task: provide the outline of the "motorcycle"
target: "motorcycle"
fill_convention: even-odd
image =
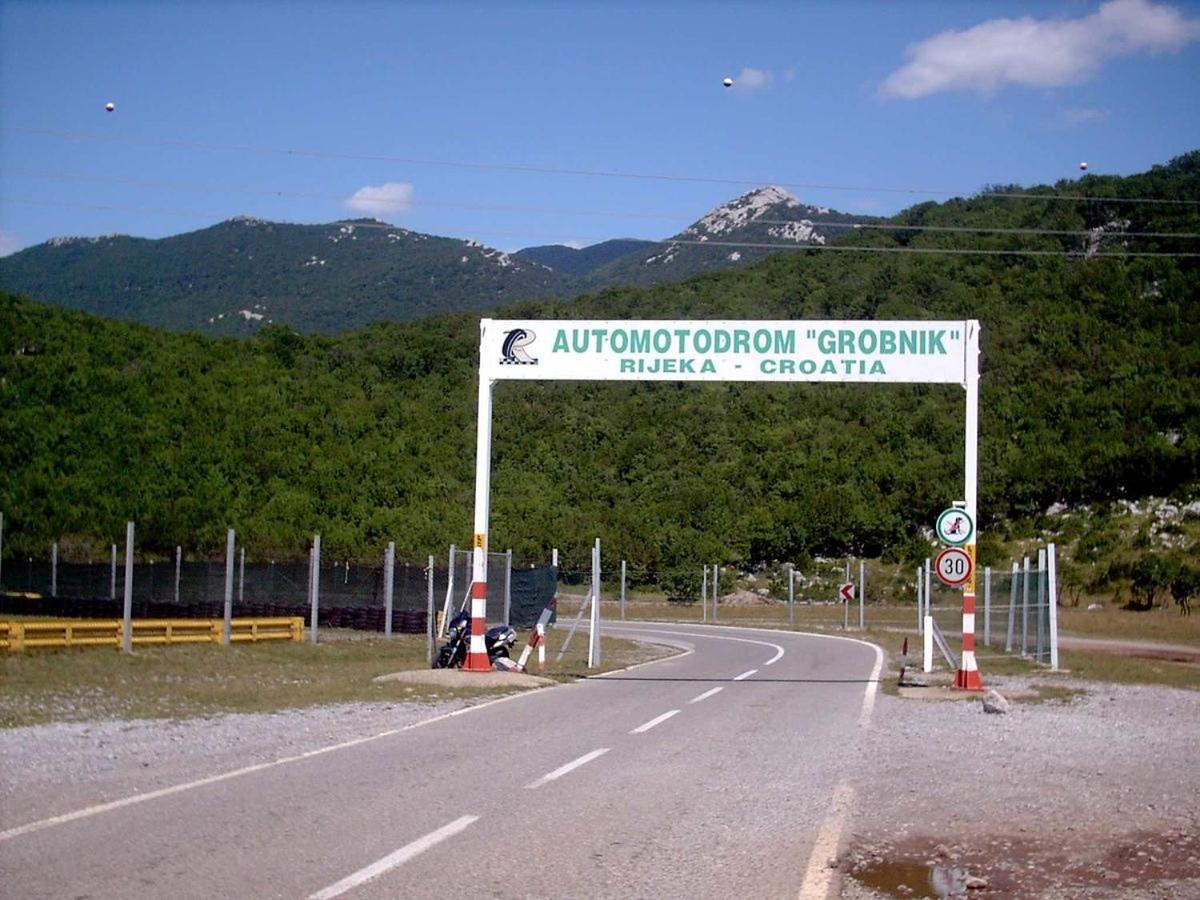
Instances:
[[[456,614],[450,621],[447,627],[447,641],[440,649],[432,665],[433,668],[460,668],[465,664],[470,643],[471,621],[467,612],[463,610]],[[516,631],[507,625],[498,625],[487,630],[484,636],[489,662],[494,668],[510,669],[515,667],[510,658],[510,652],[516,641]]]

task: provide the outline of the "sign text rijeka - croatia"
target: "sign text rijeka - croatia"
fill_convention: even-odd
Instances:
[[[483,320],[481,324],[481,374],[491,380],[573,380],[965,383],[967,321],[867,321],[811,320],[773,321],[617,320]]]

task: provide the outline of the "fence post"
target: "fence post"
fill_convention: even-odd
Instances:
[[[1030,559],[1026,555],[1023,559],[1023,575],[1022,584],[1023,594],[1022,598],[1021,647],[1020,655],[1024,657],[1028,655],[1028,627],[1029,595]]]
[[[1059,666],[1058,651],[1057,604],[1058,588],[1057,581],[1056,548],[1054,543],[1049,543],[1047,550],[1048,576],[1048,585],[1049,623],[1050,661],[1052,671],[1057,671]]]
[[[556,548],[552,548],[552,566],[557,568],[559,564],[558,555],[558,548],[554,547]]]
[[[923,632],[923,601],[922,578],[921,568],[917,566],[916,573],[916,588],[917,610],[917,631],[919,635]]]
[[[131,624],[132,602],[133,572],[134,522],[130,521],[127,524],[125,566],[125,576],[123,604],[122,643],[123,650],[128,653],[132,651],[132,629]]]
[[[991,645],[991,566],[984,567],[984,644],[990,648]]]
[[[794,568],[793,564],[787,563],[788,579],[788,597],[789,619],[789,627],[795,629],[794,581]]]
[[[933,616],[931,586],[932,588],[931,561],[928,556],[925,561],[924,572],[924,583],[925,615],[927,620]]]
[[[507,549],[505,554],[506,560],[506,566],[504,588],[504,624],[509,626],[510,622],[511,600],[512,549]]]
[[[244,546],[240,549],[239,571],[238,594],[238,602],[239,608],[242,608],[244,613],[244,586],[245,564],[245,549]]]
[[[708,616],[708,569],[707,564],[704,565],[702,577],[702,622],[707,622]]]
[[[432,664],[433,660],[434,604],[434,556],[429,554],[427,565],[427,626],[426,630],[427,646],[427,662]]]
[[[450,619],[453,608],[454,600],[456,553],[456,544],[450,544],[449,546],[447,591],[443,607],[442,623],[439,632],[439,637],[443,635]]]
[[[58,555],[58,544],[56,540],[52,545],[51,572],[51,597],[55,598],[58,596],[57,581]]]
[[[626,590],[626,560],[622,559],[621,564],[620,589],[620,617],[623,622],[626,617],[625,612]]]
[[[1019,575],[1018,563],[1014,560],[1012,564],[1010,590],[1010,599],[1009,603],[1005,652],[1010,654],[1013,649],[1015,625],[1016,599],[1018,587]]]
[[[713,571],[712,620],[715,624],[718,619],[719,571],[719,564],[714,564]]]
[[[110,588],[110,600],[115,600],[116,594],[117,552],[117,546],[114,542],[111,546]]]
[[[596,538],[593,549],[592,564],[593,599],[590,620],[588,663],[588,669],[601,665],[600,633],[600,602],[601,558],[600,539]]]
[[[231,632],[233,577],[236,535],[234,529],[228,528],[227,535],[226,570],[225,576],[222,643],[227,646],[231,643]]]
[[[3,583],[2,572],[3,550],[3,526],[4,520],[2,511],[0,513],[0,587]]]
[[[310,595],[311,600],[310,615],[311,619],[310,638],[310,643],[316,645],[318,641],[319,611],[319,581],[320,559],[320,534],[316,534],[313,541],[312,552]]]
[[[181,546],[176,546],[175,562],[174,595],[174,602],[177,606],[180,601],[180,587],[181,565]]]
[[[859,572],[859,630],[865,630],[865,562],[860,559]]]
[[[395,543],[390,541],[385,551],[384,568],[385,638],[391,639],[392,634],[394,576],[394,563]]]
[[[1038,555],[1037,600],[1037,642],[1036,659],[1038,663],[1042,663],[1045,650],[1045,638],[1047,613],[1045,604],[1046,594],[1045,584],[1046,570],[1046,548],[1039,548]]]

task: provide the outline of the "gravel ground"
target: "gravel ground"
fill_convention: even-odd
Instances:
[[[1037,679],[995,678],[988,685],[1014,697],[1044,684],[1082,692],[1063,701],[1013,702],[1009,714],[984,714],[979,700],[927,701],[881,696],[864,743],[863,773],[854,779],[857,799],[844,852],[835,863],[842,874],[841,896],[850,900],[886,897],[948,896],[1078,898],[1200,898],[1200,691]]]
[[[404,726],[494,697],[427,703],[341,704],[268,714],[232,714],[182,721],[156,720],[115,720],[51,724],[0,730],[0,830],[138,793],[186,782]]]

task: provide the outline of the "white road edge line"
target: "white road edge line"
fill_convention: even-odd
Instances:
[[[877,645],[867,644],[875,649],[876,660],[865,691],[858,724],[861,728],[865,728],[869,723],[875,701],[880,673],[883,663],[883,652]]]
[[[528,789],[536,789],[547,783],[553,781],[590,762],[608,752],[610,748],[600,748],[584,755],[558,768],[525,786]]]
[[[0,842],[16,837],[139,803],[218,783],[252,773],[381,739],[521,697],[533,696],[537,690],[512,694],[482,703],[465,707],[402,727],[280,758],[271,762],[261,763],[144,793],[132,795],[97,805],[0,831]]]
[[[718,686],[704,692],[688,701],[689,704],[700,702],[716,694],[723,690],[723,687]]]
[[[732,679],[734,681],[741,681],[746,679],[757,673],[759,669],[752,669],[747,671],[740,674]]]
[[[831,805],[823,821],[812,850],[798,896],[800,900],[825,900],[829,891],[833,871],[828,864],[837,852],[843,826],[853,798],[853,790],[847,782],[840,782],[834,789]]]
[[[311,895],[308,900],[331,900],[386,872],[403,864],[441,842],[464,830],[480,818],[478,816],[466,815],[402,847],[390,854],[337,882]]]
[[[646,732],[679,713],[681,710],[675,709],[662,714],[630,731],[629,734],[637,734]]]

